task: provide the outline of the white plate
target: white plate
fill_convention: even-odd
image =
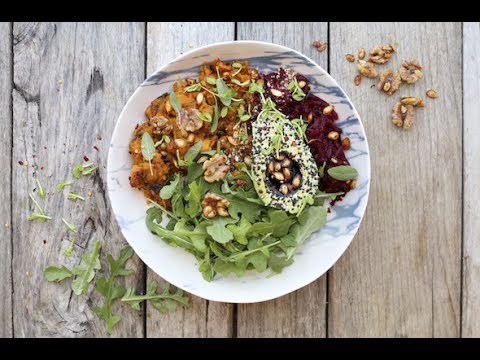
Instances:
[[[359,116],[350,100],[336,82],[324,69],[302,54],[289,48],[270,43],[253,41],[236,41],[212,44],[184,54],[158,70],[144,81],[131,97],[120,114],[111,141],[108,159],[108,191],[113,211],[123,234],[140,258],[157,274],[174,285],[190,293],[209,300],[236,303],[248,303],[264,301],[284,295],[311,283],[327,271],[339,258],[347,248],[358,229],[367,204],[370,180],[370,163],[367,139]],[[351,140],[351,149],[346,153],[349,161],[359,172],[357,188],[347,194],[344,199],[333,207],[327,218],[327,224],[318,232],[312,235],[299,249],[294,258],[295,262],[280,274],[268,278],[269,270],[261,274],[251,270],[241,279],[232,274],[226,278],[218,274],[212,282],[205,281],[198,270],[196,259],[184,250],[170,246],[149,232],[145,224],[146,201],[142,192],[131,187],[129,181],[132,161],[128,151],[135,125],[146,120],[144,112],[151,101],[166,92],[170,92],[174,82],[187,77],[198,77],[200,64],[217,58],[224,60],[248,60],[251,66],[256,67],[263,73],[275,71],[280,67],[289,67],[307,77],[311,83],[312,92],[335,106],[339,119],[336,123]]]

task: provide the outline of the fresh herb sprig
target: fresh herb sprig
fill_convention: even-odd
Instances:
[[[155,144],[151,136],[148,132],[144,132],[142,136],[142,140],[141,151],[144,158],[146,160],[149,162],[150,172],[153,177],[153,171],[152,164],[151,162],[154,157],[155,153]]]

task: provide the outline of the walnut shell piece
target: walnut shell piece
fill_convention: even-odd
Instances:
[[[213,157],[203,163],[204,177],[205,181],[211,183],[220,180],[224,178],[228,172],[230,167],[226,164],[228,159],[226,155],[215,154]]]
[[[374,78],[378,75],[378,71],[376,68],[374,63],[369,61],[368,62],[364,60],[358,60],[357,67],[358,72],[362,75],[370,78]]]
[[[207,192],[201,202],[203,210],[202,212],[205,218],[209,219],[213,218],[218,215],[221,216],[228,216],[228,207],[231,203],[226,199],[213,193]]]
[[[411,96],[402,96],[401,99],[401,103],[404,105],[410,105],[414,106],[423,107],[425,106],[424,100],[420,98]]]
[[[386,63],[390,60],[392,56],[395,51],[395,47],[392,45],[384,45],[380,46],[375,46],[370,53],[370,55],[369,60],[375,63],[381,64],[385,64]]]
[[[394,106],[392,110],[392,123],[398,127],[403,127],[404,130],[409,129],[412,125],[414,121],[414,109],[413,105],[404,105],[400,102],[397,102]]]
[[[399,74],[398,72],[394,72],[389,69],[383,70],[380,76],[380,80],[377,86],[379,90],[383,91],[389,94],[389,95],[393,95],[398,89],[401,83],[401,79]]]
[[[172,123],[171,125],[169,121],[166,117],[159,115],[155,115],[149,119],[149,124],[153,126],[154,128],[153,133],[156,134],[160,134],[171,135],[173,128]]]
[[[423,77],[422,68],[422,67],[417,60],[407,60],[403,62],[402,63],[402,68],[400,71],[400,75],[402,80],[408,84],[412,84],[416,82],[418,80]]]

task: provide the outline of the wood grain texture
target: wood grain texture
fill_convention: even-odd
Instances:
[[[93,306],[101,304],[103,300],[91,285],[85,296],[75,296],[70,289],[70,280],[59,283],[49,283],[44,279],[43,270],[47,265],[62,263],[71,266],[80,263],[82,253],[93,246],[93,242],[98,239],[102,242],[102,274],[107,273],[106,254],[111,253],[116,257],[125,242],[118,229],[111,212],[105,189],[106,163],[109,139],[120,111],[128,98],[144,78],[144,24],[90,23],[15,23],[13,34],[14,48],[13,133],[15,141],[13,145],[13,213],[14,325],[16,337],[59,336],[77,337],[106,336],[105,324],[92,311]],[[143,337],[143,314],[117,302],[113,307],[114,313],[122,315],[123,319],[114,329],[113,336]],[[59,181],[72,179],[72,165],[84,162],[84,155],[100,166],[95,175],[77,180],[74,185],[59,194],[54,190]],[[45,200],[39,200],[53,219],[45,223],[26,220],[35,207],[26,195],[35,190],[35,179],[39,179],[48,194]],[[136,258],[131,261],[131,266],[137,270],[135,275],[127,278],[127,285],[136,287],[139,292],[144,290],[143,264]],[[64,259],[61,251],[76,237],[74,256]],[[85,201],[72,202],[66,198],[69,191],[76,191],[86,197]],[[78,226],[78,234],[72,236],[62,222],[62,217]],[[28,166],[18,165],[19,160],[28,162]]]
[[[351,98],[364,122],[369,143],[372,163],[372,177],[369,204],[359,232],[346,252],[330,272],[329,293],[329,336],[336,337],[354,336],[379,337],[455,337],[460,335],[460,314],[462,194],[462,29],[459,23],[331,23],[330,28],[331,73]],[[394,41],[398,44],[398,51],[391,62],[379,69],[398,69],[402,59],[418,58],[424,67],[424,78],[410,86],[404,84],[396,94],[390,97],[371,87],[379,81],[364,78],[360,86],[354,86],[353,79],[357,73],[355,63],[347,63],[345,53],[356,53],[361,46],[370,49],[376,45]],[[391,122],[391,109],[401,95],[415,95],[425,98],[426,106],[416,110],[416,120],[409,132],[396,128]],[[435,100],[426,98],[425,93],[428,88],[436,89],[440,97]]]
[[[147,337],[228,337],[232,336],[233,312],[233,305],[207,301],[189,294],[190,298],[190,308],[165,315],[160,314],[152,307],[147,305]],[[216,42],[234,40],[235,23],[147,23],[147,73],[149,74],[178,56],[194,48]],[[165,282],[149,269],[148,273],[148,281],[155,279],[163,286]]]
[[[11,90],[12,92],[11,71],[12,60],[11,47],[11,23],[0,23],[0,58],[0,95],[0,125],[2,129],[0,136],[0,167],[3,173],[1,181],[0,202],[0,212],[1,216],[0,225],[0,329],[0,338],[5,337],[11,337],[13,333],[12,324],[12,296],[13,290],[12,286],[11,257],[12,236],[11,219],[11,139],[12,132],[11,119]]]
[[[479,205],[480,201],[480,142],[477,137],[480,132],[480,105],[479,101],[480,91],[480,65],[479,61],[480,55],[480,23],[464,23],[463,28],[463,78],[464,144],[464,158],[463,175],[464,187],[463,208],[464,222],[463,233],[464,239],[463,262],[463,306],[462,337],[480,337],[480,289],[478,285],[480,281],[480,243],[478,238],[480,231]]]
[[[326,333],[326,274],[313,283],[293,293],[271,301],[253,304],[239,304],[237,318],[237,337],[324,337]],[[256,40],[267,41],[290,47],[303,53],[327,69],[328,51],[320,53],[310,44],[315,40],[327,41],[327,23],[238,23],[238,40]]]

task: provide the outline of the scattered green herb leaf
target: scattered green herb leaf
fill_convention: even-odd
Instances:
[[[148,132],[144,132],[142,136],[142,149],[141,149],[144,159],[148,161],[149,163],[151,175],[153,175],[153,171],[151,161],[153,159],[155,152],[155,145],[153,140],[151,136]]]
[[[174,91],[173,90],[170,94],[170,102],[174,110],[179,114],[181,109],[182,108],[181,103],[178,97]]]
[[[46,195],[46,193],[42,186],[41,185],[39,180],[37,179],[36,178],[37,189],[36,194],[42,199],[44,199]]]
[[[71,257],[73,253],[75,241],[75,237],[74,239],[73,237],[68,247],[62,252],[63,256],[67,257]]]
[[[101,244],[98,240],[95,241],[92,253],[86,252],[82,255],[82,259],[85,265],[81,266],[76,266],[72,271],[76,276],[71,285],[72,289],[76,295],[79,295],[86,292],[89,284],[93,279],[95,275],[96,271],[101,269],[100,259],[99,259]]]
[[[173,195],[177,188],[179,184],[180,178],[180,174],[177,173],[168,185],[163,186],[159,194],[162,199],[170,199]]]
[[[56,188],[57,192],[61,192],[64,188],[65,186],[69,186],[73,184],[74,181],[72,180],[68,181],[63,181],[58,184]]]
[[[79,195],[78,192],[69,192],[68,196],[66,197],[70,200],[77,201],[75,200],[80,200],[84,201],[85,199],[85,198]]]
[[[201,90],[201,85],[200,83],[196,83],[189,86],[186,86],[184,89],[185,92],[196,92]]]
[[[68,222],[63,217],[62,220],[69,230],[74,233],[77,233],[77,229],[75,225]]]
[[[67,278],[74,276],[74,273],[69,269],[63,265],[59,267],[53,266],[46,267],[44,271],[44,275],[47,280],[51,282],[59,282]]]
[[[343,165],[339,166],[333,167],[327,170],[327,173],[333,178],[340,181],[346,181],[354,179],[358,176],[358,173],[356,169],[348,165]]]

